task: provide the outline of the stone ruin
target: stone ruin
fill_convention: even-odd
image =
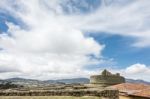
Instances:
[[[106,70],[102,71],[101,75],[92,75],[90,78],[90,83],[93,84],[100,84],[104,86],[115,85],[116,84],[125,83],[125,79],[122,75],[121,77],[119,73],[113,74],[105,69]]]

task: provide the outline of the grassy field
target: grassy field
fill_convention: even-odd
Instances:
[[[0,96],[0,99],[102,99],[100,97],[88,96],[78,97],[64,96]]]

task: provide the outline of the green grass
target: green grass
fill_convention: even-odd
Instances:
[[[65,96],[0,96],[0,99],[102,99],[100,97],[88,96],[79,97]]]

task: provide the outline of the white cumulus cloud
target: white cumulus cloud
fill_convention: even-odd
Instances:
[[[91,64],[97,60],[90,61],[89,55],[93,55],[98,58],[101,57],[101,52],[105,46],[99,44],[91,37],[86,37],[82,31],[73,27],[71,22],[69,21],[67,16],[62,14],[61,8],[58,0],[50,2],[45,0],[44,2],[37,0],[25,1],[27,0],[17,0],[11,3],[6,0],[4,4],[3,9],[13,14],[14,18],[19,18],[25,24],[27,28],[25,29],[15,24],[10,22],[6,22],[8,28],[8,32],[0,35],[0,46],[3,50],[0,53],[0,62],[1,62],[0,66],[2,74],[6,77],[10,77],[19,76],[17,74],[22,77],[29,77],[43,79],[49,79],[55,77],[69,77],[74,75],[75,77],[80,75],[83,76],[86,71],[82,69],[88,64]],[[20,11],[15,8],[17,5],[20,9]],[[4,7],[9,4],[11,6]],[[48,74],[50,76],[44,76]],[[6,34],[11,34],[11,36]]]
[[[122,72],[121,71],[122,75],[123,75],[127,78],[138,79],[142,79],[148,81],[150,81],[150,76],[149,78],[150,72],[150,66],[148,66],[144,64],[137,63],[135,64],[134,64],[130,66],[129,66],[126,68],[121,70]]]
[[[85,36],[85,32],[98,32],[96,33],[107,32],[108,34],[119,35],[134,38],[136,42],[130,43],[134,46],[139,47],[150,47],[150,32],[149,28],[150,6],[150,0],[128,0],[124,1],[120,0],[102,0],[101,6],[100,4],[98,8],[93,8],[93,6],[89,6],[89,3],[83,2],[79,4],[85,8],[92,7],[88,13],[82,13],[81,9],[77,6],[68,4],[68,0],[29,0],[31,1],[23,0],[0,0],[0,12],[6,14],[10,15],[16,19],[17,21],[21,21],[19,25],[14,24],[13,22],[6,22],[8,29],[7,33],[0,34],[0,46],[3,50],[0,51],[0,66],[2,74],[6,77],[22,75],[20,76],[48,79],[46,75],[50,78],[55,75],[59,78],[67,75],[69,76],[73,76],[73,74],[86,75],[87,71],[83,69],[85,65],[93,64],[96,60],[91,60],[88,55],[93,55],[98,58],[101,58],[101,53],[105,46],[95,41],[94,38]],[[139,73],[147,68],[145,65],[141,65],[136,64],[126,69],[127,72]],[[70,13],[66,13],[62,5],[65,5]],[[8,72],[14,72],[9,74]],[[77,0],[72,0],[75,2]],[[139,68],[139,70],[134,68]]]
[[[149,71],[150,71],[150,67],[149,69],[145,64],[141,64],[137,63],[138,64],[134,64],[126,68],[126,73],[131,74],[145,73]]]

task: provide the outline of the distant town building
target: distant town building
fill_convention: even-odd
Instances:
[[[106,86],[109,85],[113,85],[123,83],[125,83],[125,78],[121,76],[120,75],[119,73],[113,74],[105,69],[106,70],[102,71],[101,75],[92,75],[90,78],[90,83],[93,84],[100,84],[105,86],[106,84]]]

